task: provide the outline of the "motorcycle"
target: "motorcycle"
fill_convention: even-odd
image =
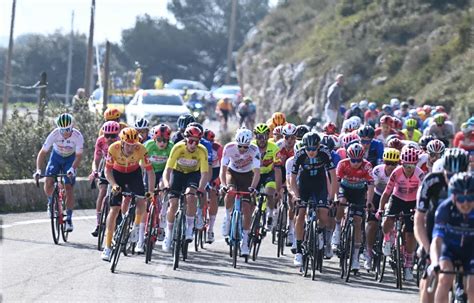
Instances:
[[[201,124],[205,121],[206,117],[205,109],[202,103],[198,102],[189,102],[188,101],[187,106],[196,120],[196,122],[201,123]]]

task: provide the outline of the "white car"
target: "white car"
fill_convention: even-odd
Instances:
[[[173,79],[172,81],[164,85],[164,90],[168,91],[173,92],[182,96],[184,93],[184,89],[187,88],[187,93],[190,95],[195,92],[200,100],[204,98],[209,94],[209,90],[205,85],[200,82],[196,81],[180,79]]]
[[[129,125],[134,125],[135,121],[141,118],[144,118],[148,120],[152,126],[162,123],[168,124],[172,129],[176,129],[176,123],[179,116],[190,113],[189,109],[184,104],[181,96],[169,91],[163,90],[155,90],[151,89],[149,90],[139,90],[127,106],[125,110],[127,123]]]
[[[220,100],[224,98],[229,98],[234,106],[238,105],[239,101],[240,103],[241,90],[240,86],[236,85],[222,85],[222,86],[216,89],[211,92],[208,99],[215,104],[216,103]]]

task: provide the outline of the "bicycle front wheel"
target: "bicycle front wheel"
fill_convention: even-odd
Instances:
[[[101,208],[101,213],[99,225],[98,230],[98,250],[101,251],[103,247],[103,242],[105,237],[106,225],[107,218],[109,210],[109,198],[108,196],[103,199],[103,204]]]
[[[58,195],[56,191],[53,193],[52,200],[50,205],[51,225],[52,235],[54,243],[57,244],[59,243],[60,231],[60,223],[59,212]]]
[[[346,262],[346,282],[348,282],[350,277],[350,275],[352,268],[352,261],[354,258],[354,254],[359,252],[358,251],[356,252],[354,246],[355,239],[354,232],[354,225],[350,224],[349,228],[348,226],[348,231],[346,235],[345,247],[347,259]]]
[[[179,213],[175,221],[173,232],[173,238],[174,242],[173,249],[173,270],[175,270],[179,267],[180,252],[182,248],[182,227],[181,216]]]
[[[154,246],[155,242],[154,227],[155,220],[154,219],[157,214],[156,213],[156,209],[153,204],[152,206],[151,204],[147,217],[148,216],[147,220],[145,246],[146,251],[145,256],[145,263],[148,263],[147,264],[151,261],[152,253]]]
[[[403,245],[402,240],[402,236],[400,232],[397,233],[396,254],[396,274],[397,286],[401,291],[402,289],[402,284],[403,264],[403,257],[401,253],[401,246]]]
[[[111,272],[114,273],[120,257],[121,253],[124,248],[126,244],[126,228],[127,230],[129,224],[130,218],[127,216],[123,221],[117,230],[115,235],[114,236],[114,242],[112,250],[112,257]]]

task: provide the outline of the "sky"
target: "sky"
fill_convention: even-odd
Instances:
[[[27,33],[39,33],[48,34],[59,30],[65,33],[69,33],[71,28],[71,15],[73,10],[75,15],[74,20],[74,31],[81,33],[88,33],[89,29],[91,0],[17,0],[15,22],[14,37]],[[95,29],[94,42],[103,42],[107,39],[112,42],[120,42],[122,29],[133,27],[137,15],[142,15],[146,13],[154,17],[162,17],[173,20],[173,16],[167,10],[167,6],[168,0],[96,0]],[[10,27],[10,19],[12,7],[12,0],[0,0],[0,46],[7,46],[8,42]],[[270,0],[271,5],[276,4],[277,0]]]

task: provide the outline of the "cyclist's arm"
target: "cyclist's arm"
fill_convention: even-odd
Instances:
[[[432,237],[433,239],[430,248],[430,258],[433,265],[434,266],[438,265],[440,255],[442,246],[446,231],[446,224],[448,220],[449,216],[449,204],[442,203],[437,210],[435,214],[435,225],[433,229]]]
[[[277,193],[280,193],[282,184],[282,174],[281,167],[279,166],[275,166],[274,169],[275,174],[276,190]]]
[[[151,191],[152,192],[156,185],[155,174],[153,169],[150,169],[146,170],[148,181],[149,187],[149,191]]]
[[[291,175],[290,184],[292,192],[295,194],[295,198],[298,199],[299,199],[300,196],[299,191],[297,184],[297,174],[292,173]]]
[[[171,173],[173,169],[170,167],[166,166],[165,170],[164,170],[162,178],[163,178],[163,184],[164,188],[170,188],[170,185]]]
[[[440,237],[437,237],[433,238],[430,248],[430,256],[431,264],[434,266],[438,265],[441,252],[442,242],[443,244],[443,239]]]
[[[151,191],[154,189],[156,184],[155,175],[151,162],[150,162],[146,148],[143,146],[144,153],[140,162],[142,168],[146,171],[148,179],[149,189]]]
[[[40,170],[49,151],[43,148],[39,151],[39,152],[37,156],[36,165],[36,169],[39,170]]]
[[[419,244],[420,245],[424,248],[425,252],[429,252],[430,250],[430,243],[427,234],[426,225],[425,227],[426,221],[426,217],[427,217],[426,213],[422,212],[417,209],[415,213],[414,220],[414,234],[416,239]]]
[[[96,141],[94,153],[94,158],[92,162],[91,172],[97,171],[98,166],[99,167],[102,154],[99,144],[100,144],[99,142],[100,136]]]
[[[331,189],[329,193],[330,196],[329,197],[330,200],[333,200],[338,191],[339,183],[337,182],[337,178],[336,169],[331,169],[330,171],[329,169],[330,183],[330,189]]]
[[[260,180],[260,169],[259,167],[255,167],[254,169],[253,167],[253,176],[251,186],[252,188],[256,189],[257,186]]]
[[[221,184],[223,187],[227,187],[226,178],[226,176],[228,168],[226,165],[222,164],[222,167],[221,165],[219,176]]]
[[[117,184],[114,178],[113,173],[113,168],[111,166],[107,165],[105,169],[105,176],[107,180],[112,186],[113,187],[115,187]]]
[[[208,157],[207,150],[208,149],[204,148],[200,150],[201,152],[200,161],[200,169],[201,175],[198,190],[202,192],[203,192],[208,182],[212,176],[212,175],[209,174],[213,172],[209,169]]]
[[[73,161],[72,167],[75,171],[78,168],[82,158],[82,153],[76,153],[75,156],[74,163]]]
[[[379,210],[384,210],[385,206],[385,205],[388,201],[393,191],[393,189],[395,185],[395,175],[396,174],[392,173],[389,179],[389,180],[380,200]]]

